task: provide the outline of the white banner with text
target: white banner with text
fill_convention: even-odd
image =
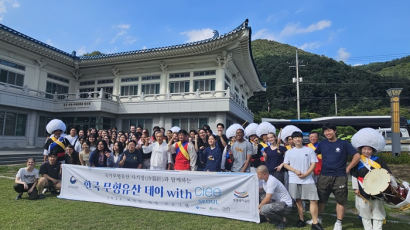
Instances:
[[[112,168],[94,168],[83,166],[62,164],[62,186],[59,198],[74,200],[97,202],[118,205],[169,211],[174,211],[229,218],[260,223],[258,210],[259,198],[258,180],[255,173],[228,173],[177,171],[155,171],[136,169]]]

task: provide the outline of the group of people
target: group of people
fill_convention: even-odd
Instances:
[[[251,123],[245,128],[235,123],[225,130],[224,124],[219,123],[214,133],[207,124],[199,130],[186,131],[174,126],[169,131],[159,127],[154,127],[150,136],[149,130],[131,125],[129,132],[118,131],[114,128],[110,130],[102,130],[90,129],[86,131],[71,128],[68,135],[64,134],[66,127],[62,120],[54,119],[47,124],[47,132],[51,134],[44,145],[44,161],[39,170],[35,168],[34,158],[27,159],[27,167],[19,170],[16,176],[14,189],[18,194],[17,199],[21,198],[23,192],[27,192],[30,199],[44,198],[44,192],[58,193],[61,187],[61,164],[74,164],[92,167],[116,167],[161,170],[221,171],[244,172],[256,171],[260,184],[260,199],[259,210],[261,217],[271,222],[276,222],[278,228],[285,228],[288,216],[295,203],[298,214],[297,227],[304,227],[307,223],[312,225],[312,229],[323,229],[319,215],[323,210],[332,192],[336,201],[336,222],[333,229],[341,229],[348,195],[348,172],[358,179],[354,182],[355,193],[372,201],[373,198],[365,195],[359,180],[374,167],[388,167],[373,155],[379,148],[366,139],[367,134],[356,133],[356,139],[366,141],[358,141],[354,148],[351,143],[337,138],[335,126],[327,125],[322,128],[325,139],[319,143],[319,133],[313,132],[309,134],[309,145],[303,145],[303,133],[297,127],[290,125],[282,128],[277,136],[275,126],[265,122],[259,124]],[[355,200],[365,229],[381,229],[381,224],[385,216],[383,204],[377,206]],[[309,201],[311,220],[305,222],[304,215],[305,200]],[[348,165],[348,156],[353,156]]]

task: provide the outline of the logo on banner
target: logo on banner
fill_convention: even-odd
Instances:
[[[77,179],[73,176],[71,176],[70,181],[71,184],[75,184],[77,181]]]
[[[238,198],[242,198],[240,199],[244,198],[247,198],[249,196],[248,192],[242,192],[234,191],[234,196]]]

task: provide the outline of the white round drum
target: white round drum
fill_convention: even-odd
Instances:
[[[378,195],[385,191],[389,186],[390,184],[390,175],[386,169],[381,168],[379,169],[374,169],[365,175],[363,182],[363,189],[367,194],[372,195]]]

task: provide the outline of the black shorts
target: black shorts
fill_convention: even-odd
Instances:
[[[328,176],[320,175],[318,178],[317,185],[317,189],[319,197],[320,203],[327,203],[329,197],[331,193],[333,193],[338,204],[342,205],[346,204],[348,196],[348,186],[347,182],[348,182],[347,176]]]

